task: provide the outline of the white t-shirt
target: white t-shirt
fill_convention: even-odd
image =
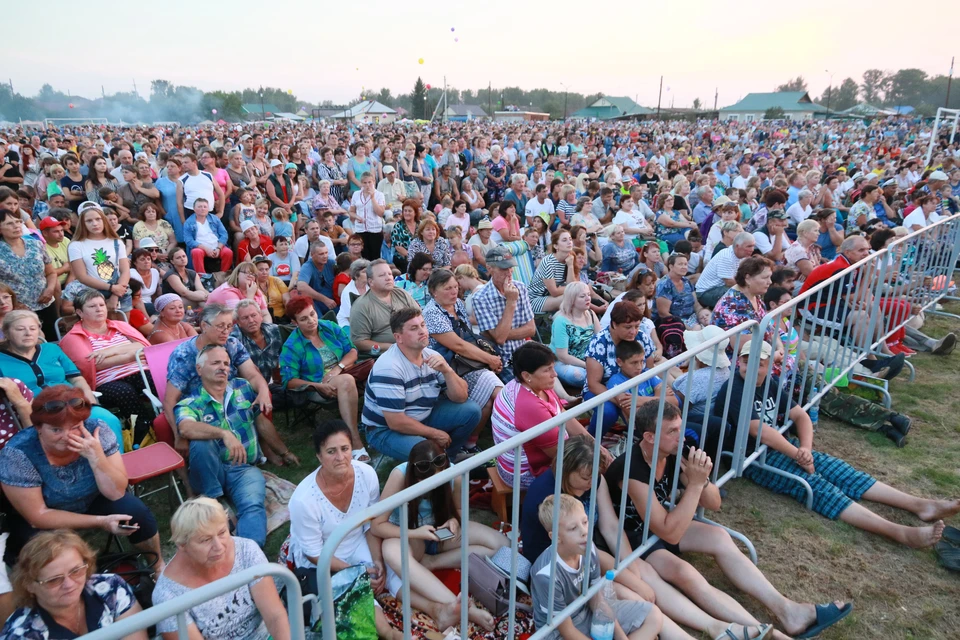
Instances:
[[[120,261],[128,258],[123,241],[107,238],[99,240],[89,239],[81,241],[72,241],[68,247],[68,259],[71,263],[76,260],[82,260],[88,275],[109,282],[116,271],[119,278]]]
[[[349,328],[350,317],[352,302],[350,298],[350,293],[360,295],[354,280],[351,280],[344,288],[340,296],[341,302],[337,316],[337,321],[340,326],[345,328]]]
[[[144,285],[141,290],[142,299],[144,303],[151,303],[158,289],[160,282],[160,275],[157,269],[151,267],[150,272],[150,277],[151,281],[149,289],[145,284],[139,272],[135,269],[130,269],[131,278],[136,279]]]
[[[940,220],[940,216],[935,211],[931,214],[929,220],[925,218],[921,207],[917,207],[904,219],[903,226],[910,231],[913,231],[912,227],[917,224],[922,228],[929,226]]]
[[[219,247],[219,239],[216,233],[213,232],[208,219],[202,223],[198,220],[196,224],[197,231],[196,234],[196,240],[197,244],[203,247],[214,248]]]
[[[719,252],[710,260],[697,282],[696,289],[696,293],[703,293],[713,288],[726,285],[724,280],[734,278],[741,260],[734,253],[734,249],[732,246],[724,249]]]
[[[766,254],[773,250],[773,238],[762,231],[755,231],[753,235],[756,243],[756,247],[761,253]],[[781,250],[785,251],[791,244],[785,232],[781,236]]]
[[[363,195],[362,191],[356,191],[351,198],[351,207],[355,207],[357,219],[354,223],[354,231],[358,233],[364,232],[373,233],[377,233],[382,232],[384,219],[382,215],[374,214],[373,207],[374,198],[379,206],[385,206],[385,200],[383,194],[378,191],[374,191],[372,196]]]
[[[527,202],[525,209],[526,222],[529,226],[531,218],[540,214],[541,213],[545,213],[551,216],[556,212],[552,201],[548,198],[541,204],[536,197]]]
[[[317,485],[317,470],[311,473],[298,484],[290,499],[288,506],[290,517],[290,552],[297,566],[303,568],[315,567],[306,556],[319,557],[326,541],[346,518],[378,502],[380,495],[379,481],[375,470],[368,464],[352,461],[355,479],[352,499],[346,513],[334,507]],[[370,554],[365,535],[370,526],[367,522],[349,533],[340,543],[334,555],[342,561],[354,564]]]
[[[305,234],[298,239],[294,245],[294,251],[303,263],[307,258],[310,242]],[[336,255],[335,249],[332,240],[328,237],[322,234],[318,237],[318,241],[322,242],[328,247],[328,256],[330,259],[334,259]]]
[[[196,199],[203,198],[207,200],[211,209],[213,208],[215,195],[213,184],[214,179],[210,173],[201,170],[195,177],[187,173],[183,174],[179,179],[183,186],[184,200],[184,207],[193,210]]]
[[[634,210],[628,213],[621,210],[615,216],[613,220],[613,224],[620,225],[631,228],[649,228],[645,218],[641,212]],[[625,234],[625,238],[631,242],[639,236],[635,234]]]
[[[796,202],[788,208],[786,212],[789,219],[795,227],[797,225],[802,221],[810,217],[813,211],[811,206],[809,205],[805,208],[801,206],[799,202]]]

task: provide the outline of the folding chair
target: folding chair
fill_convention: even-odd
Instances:
[[[190,338],[185,338],[180,340],[144,347],[137,351],[135,359],[144,384],[144,393],[149,400],[157,416],[161,415],[163,411],[163,401],[165,393],[167,374],[167,366],[170,356],[177,346]],[[150,382],[152,378],[156,391],[156,395],[152,393]],[[145,366],[149,369],[150,377],[148,378]]]
[[[127,471],[129,485],[134,494],[141,498],[166,490],[172,490],[169,495],[172,511],[183,503],[183,498],[175,479],[174,472],[185,467],[185,461],[171,446],[163,442],[159,442],[122,454],[121,458]],[[142,482],[165,475],[167,479],[167,486],[160,487],[149,491],[142,491]],[[172,501],[175,495],[177,502]]]

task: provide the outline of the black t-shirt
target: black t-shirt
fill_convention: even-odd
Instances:
[[[71,179],[69,175],[65,175],[60,181],[61,188],[65,194],[69,192],[74,195],[85,193],[84,184],[84,178],[81,178],[79,181]],[[78,210],[79,206],[84,200],[83,198],[75,200],[68,200],[68,206],[75,212]]]
[[[619,511],[623,490],[621,486],[623,480],[627,454],[623,454],[610,465],[605,473],[605,477],[614,507]],[[632,499],[628,496],[624,518],[624,530],[631,545],[635,548],[641,543],[643,531],[643,515],[637,509]],[[673,473],[676,465],[676,457],[672,455],[667,457],[665,469],[661,478],[654,484],[654,491],[660,503],[663,504],[670,500]],[[651,469],[649,465],[645,460],[639,447],[635,447],[632,454],[629,478],[649,485]],[[683,489],[683,482],[678,480],[678,491]]]
[[[548,469],[537,477],[527,490],[522,506],[520,528],[520,533],[523,544],[522,553],[532,564],[552,543],[548,532],[541,524],[539,518],[539,507],[547,497],[554,494],[556,477],[552,469]],[[591,493],[589,490],[577,498],[583,503],[585,511],[589,514],[589,504]],[[599,508],[595,513],[595,521],[599,521]],[[595,526],[595,533],[599,533]]]
[[[20,158],[17,152],[11,150],[6,153],[3,164],[8,164],[10,165],[4,174],[3,178],[0,178],[0,187],[7,187],[16,191],[22,187],[22,182],[11,182],[7,180],[10,178],[22,178],[19,164]]]
[[[780,382],[778,376],[771,376],[769,387],[769,393],[765,398],[764,391],[767,387],[766,381],[759,386],[753,387],[754,400],[750,410],[750,420],[761,420],[764,425],[778,427],[784,424],[791,409],[797,404],[786,391],[779,392]],[[727,398],[728,385],[733,385],[727,417],[728,423],[735,428],[739,421],[742,398],[745,391],[745,382],[738,370],[722,386],[717,396],[719,398]],[[713,407],[714,415],[722,417],[724,406],[722,402],[716,402]],[[752,436],[748,439],[747,450],[752,452],[756,446],[756,440]],[[779,404],[776,400],[779,393]]]
[[[648,185],[648,192],[651,196],[656,194],[660,180],[659,176],[655,174],[651,175],[644,173],[638,180],[639,183]]]

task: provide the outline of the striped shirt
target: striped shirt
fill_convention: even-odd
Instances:
[[[103,335],[87,333],[94,352],[113,347],[127,345],[130,341],[127,337],[115,329],[111,329]],[[96,372],[96,382],[97,386],[127,377],[139,371],[136,361],[127,364],[114,366]]]
[[[442,375],[427,365],[425,361],[437,352],[425,347],[422,353],[423,363],[418,366],[409,361],[397,345],[393,345],[378,358],[373,367],[366,386],[362,416],[362,422],[369,427],[388,427],[383,412],[402,413],[415,420],[422,422],[430,416],[439,396],[446,386],[446,381]]]

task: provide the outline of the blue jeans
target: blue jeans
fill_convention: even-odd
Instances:
[[[214,499],[222,497],[226,493],[236,510],[238,518],[236,532],[238,536],[251,539],[261,547],[265,544],[267,529],[267,520],[265,508],[265,480],[260,470],[248,464],[235,464],[221,460],[225,449],[222,440],[194,440],[190,442],[189,475],[191,486],[195,492]]]
[[[424,425],[441,430],[449,434],[451,438],[451,444],[446,453],[452,458],[458,454],[468,438],[479,423],[482,411],[480,406],[471,400],[460,403],[456,403],[441,395],[428,418],[422,421]],[[366,426],[367,442],[378,451],[396,460],[407,461],[413,446],[426,439],[422,436],[398,433],[386,427]]]
[[[598,416],[602,413],[603,416],[602,429],[607,429],[616,423],[620,415],[620,408],[615,404],[609,401],[603,404],[602,408],[595,409],[588,428],[588,432],[595,437],[602,438],[602,432],[597,434],[597,426]],[[597,395],[588,389],[584,391],[583,397],[584,403]]]
[[[575,365],[566,364],[558,361],[555,364],[555,369],[558,376],[562,383],[568,386],[581,388],[584,384],[586,379],[586,369]]]

